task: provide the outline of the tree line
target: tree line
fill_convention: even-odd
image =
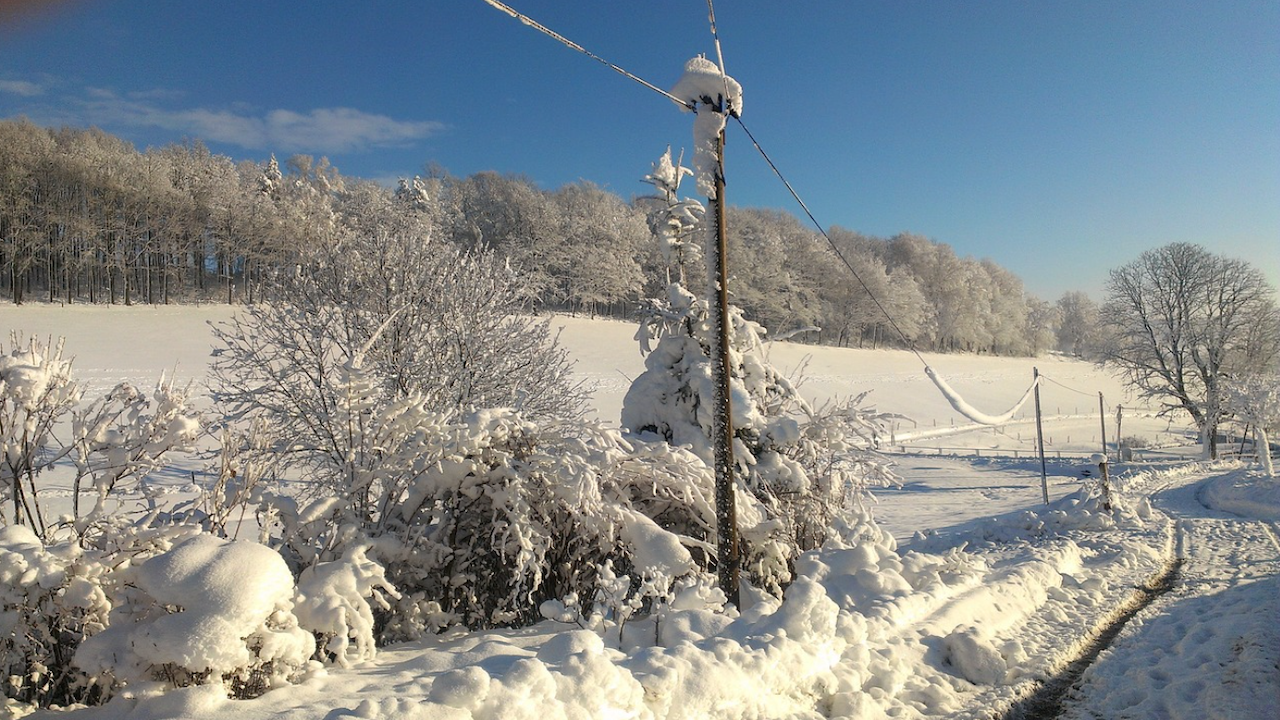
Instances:
[[[332,247],[351,234],[391,233],[402,237],[445,241],[462,251],[494,252],[519,271],[527,291],[541,309],[627,316],[666,286],[654,217],[660,203],[653,197],[623,198],[586,181],[544,191],[528,178],[487,172],[457,178],[436,167],[394,189],[342,174],[325,159],[296,154],[284,163],[239,161],[213,153],[197,140],[143,151],[100,129],[47,129],[21,119],[0,121],[0,292],[14,301],[116,303],[257,302],[264,281],[312,251]],[[823,237],[790,214],[774,210],[731,208],[729,215],[732,301],[775,336],[800,330],[797,340],[844,346],[895,347],[1021,355],[1056,349],[1079,353],[1097,321],[1097,308],[1083,293],[1069,293],[1054,304],[1028,294],[1019,278],[990,260],[959,257],[950,246],[909,232],[882,239],[833,226],[831,241],[858,275],[856,280]],[[689,274],[706,272],[699,257],[691,258]]]

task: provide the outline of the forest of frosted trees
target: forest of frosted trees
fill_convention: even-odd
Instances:
[[[628,201],[585,181],[546,191],[527,178],[483,172],[462,179],[437,169],[392,189],[368,180],[344,176],[326,160],[299,155],[284,161],[238,162],[193,142],[139,151],[121,139],[96,129],[49,129],[21,120],[0,122],[0,292],[14,302],[161,304],[200,302],[255,303],[265,279],[316,250],[336,246],[345,236],[383,234],[412,241],[444,242],[463,252],[485,250],[506,258],[519,275],[534,308],[629,317],[666,284],[650,218],[657,200],[643,196]],[[1096,319],[1096,306],[1079,292],[1051,304],[1027,294],[1020,279],[990,260],[958,257],[949,245],[906,232],[884,240],[834,226],[829,235],[867,287],[855,280],[821,235],[786,212],[731,207],[728,219],[732,301],[775,336],[798,330],[796,340],[857,347],[901,347],[903,342],[866,290],[874,294],[919,349],[1020,355],[1056,349],[1085,354],[1080,342]]]

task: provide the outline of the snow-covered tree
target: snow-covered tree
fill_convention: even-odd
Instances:
[[[1270,438],[1273,432],[1280,428],[1280,375],[1274,372],[1270,374],[1252,374],[1228,380],[1225,384],[1225,406],[1254,429],[1256,440],[1255,444],[1259,461],[1268,477],[1276,477],[1272,461]]]
[[[879,443],[879,417],[858,408],[859,398],[824,412],[814,412],[788,379],[766,361],[760,327],[746,319],[739,308],[730,307],[731,345],[729,364],[733,436],[739,503],[738,516],[746,570],[753,581],[776,592],[791,579],[790,565],[800,552],[820,545],[857,500],[861,489],[888,479],[888,472],[867,453]],[[654,301],[636,336],[646,354],[646,371],[636,378],[625,397],[621,425],[641,438],[649,438],[688,448],[708,466],[712,463],[713,388],[711,356],[716,346],[708,304],[677,282],[669,284],[666,298]],[[684,217],[687,212],[671,196],[669,205],[658,212]]]
[[[1059,351],[1077,356],[1086,356],[1092,353],[1099,340],[1098,333],[1098,306],[1087,294],[1078,291],[1066,292],[1055,304],[1061,315],[1057,335],[1057,346]]]
[[[1031,354],[1037,356],[1046,351],[1054,348],[1061,321],[1062,314],[1056,306],[1048,302],[1035,297],[1029,297],[1027,301],[1028,311],[1026,322]]]
[[[624,302],[630,305],[638,298],[643,279],[638,261],[641,247],[651,238],[643,216],[616,196],[588,183],[577,183],[562,187],[551,195],[550,200],[559,223],[560,244],[553,256],[554,295],[548,298],[575,311],[585,309],[591,312]]]
[[[1205,458],[1216,458],[1217,427],[1224,415],[1223,383],[1226,378],[1271,370],[1280,356],[1280,315],[1275,306],[1274,291],[1260,271],[1245,261],[1212,254],[1197,245],[1177,243],[1147,251],[1134,261],[1111,272],[1106,301],[1101,314],[1106,336],[1102,353],[1103,361],[1123,371],[1127,381],[1144,398],[1162,401],[1166,412],[1186,412],[1201,431]]]

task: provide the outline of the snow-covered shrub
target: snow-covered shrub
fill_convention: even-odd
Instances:
[[[199,487],[195,498],[174,504],[169,512],[173,517],[194,520],[207,532],[219,537],[238,539],[248,520],[250,528],[258,518],[251,508],[270,509],[272,500],[276,497],[268,478],[275,478],[276,460],[270,449],[273,434],[267,430],[265,420],[259,418],[250,422],[246,430],[223,425],[218,450],[216,473],[213,482]],[[268,521],[258,526],[258,541],[266,545],[270,540]],[[291,507],[296,502],[287,498]]]
[[[96,701],[103,692],[71,665],[71,658],[82,638],[105,627],[111,605],[101,587],[100,578],[110,567],[72,543],[46,548],[32,530],[22,525],[0,526],[0,667],[4,680],[4,696],[37,706]]]
[[[41,475],[56,464],[69,458],[73,464],[71,529],[82,535],[103,518],[103,500],[123,482],[135,481],[164,466],[170,453],[190,451],[201,430],[199,414],[190,406],[189,390],[161,377],[150,397],[124,382],[102,398],[80,407],[84,390],[71,374],[71,362],[62,358],[62,342],[48,344],[32,339],[24,343],[14,334],[8,355],[0,345],[0,496],[0,520],[30,527],[45,540],[59,528],[45,514],[38,494]],[[79,504],[80,489],[87,480],[97,490],[98,502],[94,510],[82,517]],[[70,419],[71,433],[62,440],[54,435],[56,425]]]
[[[172,380],[161,377],[149,397],[130,383],[120,383],[104,397],[73,413],[72,422],[76,474],[72,485],[73,515],[81,532],[104,513],[103,504],[110,492],[125,482],[138,480],[165,466],[169,453],[191,451],[202,430],[199,416],[190,405],[190,386],[176,387]],[[98,502],[88,516],[82,518],[79,509],[80,490],[86,479],[95,488]]]
[[[1267,374],[1260,373],[1232,379],[1225,386],[1227,407],[1253,427],[1256,437],[1256,447],[1260,464],[1268,477],[1275,477],[1274,466],[1271,459],[1271,448],[1270,435],[1280,427],[1280,374],[1275,373]]]
[[[38,500],[37,477],[51,461],[62,454],[52,434],[55,426],[78,403],[83,391],[71,376],[71,361],[62,359],[62,343],[44,343],[34,338],[25,341],[16,333],[11,336],[11,350],[7,353],[0,341],[0,521],[29,526],[41,535],[46,531],[46,520]]]
[[[1120,440],[1120,446],[1135,449],[1142,449],[1151,447],[1151,442],[1147,437],[1133,435],[1129,435]]]
[[[83,641],[75,655],[75,663],[100,682],[108,680],[116,687],[159,681],[169,688],[196,684],[226,684],[231,693],[250,697],[295,677],[306,668],[315,646],[311,634],[300,628],[293,612],[294,578],[281,557],[268,547],[246,541],[227,541],[195,529],[196,533],[164,552],[117,570],[115,603],[107,629]]]
[[[712,526],[711,480],[704,465],[687,453],[662,446],[632,447],[617,431],[581,421],[534,421],[510,409],[478,411],[454,419],[431,411],[412,397],[364,418],[381,456],[367,471],[354,472],[346,489],[298,508],[270,497],[268,517],[278,523],[283,554],[303,571],[301,608],[340,608],[347,616],[330,627],[306,619],[309,610],[299,609],[304,626],[320,631],[331,655],[355,659],[366,653],[369,609],[380,641],[413,637],[455,622],[474,627],[525,624],[539,619],[543,602],[578,596],[587,608],[617,588],[607,582],[605,568],[622,578],[626,601],[648,602],[671,592],[674,582],[705,562],[707,533]],[[657,516],[676,530],[662,528],[651,516]],[[348,567],[327,564],[344,557]],[[329,586],[314,596],[316,584]]]
[[[416,547],[407,548],[413,555],[434,554],[438,564],[428,578],[401,584],[421,587],[469,626],[523,624],[537,620],[542,602],[575,594],[589,604],[598,591],[601,569],[608,562],[619,571],[634,572],[637,585],[648,583],[647,593],[663,593],[672,579],[693,570],[693,561],[679,536],[662,529],[631,504],[652,497],[653,490],[674,484],[667,478],[639,487],[631,484],[638,476],[671,473],[672,465],[629,457],[630,448],[616,432],[585,423],[534,423],[511,411],[486,411],[470,415],[460,424],[439,470],[422,478],[411,490],[398,513],[407,528],[422,527]]]
[[[112,614],[129,605],[137,592],[132,580],[132,563],[168,549],[175,542],[200,532],[198,526],[176,526],[159,521],[158,511],[136,521],[114,514],[98,523],[98,532],[83,537],[67,536],[45,543],[28,526],[12,525],[0,529],[0,632],[0,663],[7,679],[4,695],[35,706],[102,702],[114,689],[112,677],[89,675],[73,662],[83,640],[104,630],[111,622]]]
[[[791,578],[791,566],[799,552],[822,545],[836,519],[853,508],[862,489],[891,479],[885,465],[870,453],[878,444],[885,418],[860,407],[863,397],[815,412],[786,377],[767,362],[761,337],[764,329],[746,319],[738,308],[730,306],[727,321],[730,325],[729,371],[734,451],[740,493],[738,514],[744,568],[754,583],[777,593]],[[714,391],[711,356],[717,345],[707,303],[677,281],[669,283],[665,299],[654,300],[637,333],[647,368],[633,383],[624,400],[621,425],[638,436],[687,448],[707,466],[713,462],[712,436]],[[686,172],[671,165],[669,152],[660,159],[647,179],[663,191],[666,202],[655,225],[667,228],[668,262],[678,261],[691,220],[700,217],[676,200],[676,188]]]
[[[214,334],[223,347],[211,370],[216,398],[232,418],[266,418],[273,435],[275,454],[282,464],[327,487],[342,488],[379,461],[380,448],[366,443],[377,435],[366,423],[371,414],[385,417],[412,396],[412,405],[444,415],[478,407],[513,406],[534,417],[577,417],[583,412],[586,394],[572,377],[571,364],[545,321],[530,320],[521,281],[512,270],[491,254],[465,254],[447,244],[427,238],[353,235],[301,261],[293,273],[282,273],[263,289],[268,301],[247,308],[227,323],[215,325]],[[377,510],[363,503],[358,510],[367,515]]]
[[[372,659],[376,653],[372,601],[385,611],[391,609],[386,597],[401,600],[401,594],[387,582],[384,568],[367,557],[368,546],[351,546],[339,560],[318,563],[305,569],[299,578],[294,611],[300,625],[316,634],[320,653],[345,668],[356,662]]]
[[[6,679],[4,695],[32,706],[100,703],[123,689],[138,693],[196,684],[217,684],[235,696],[252,696],[297,677],[308,668],[316,646],[312,632],[321,633],[334,626],[333,618],[314,602],[325,595],[309,583],[309,626],[301,628],[294,613],[294,577],[277,551],[253,542],[230,542],[207,533],[195,519],[155,508],[139,519],[111,513],[95,521],[93,533],[63,535],[46,543],[25,525],[0,526],[0,668]],[[364,564],[348,572],[358,580],[378,575]],[[368,628],[358,642],[369,643]]]

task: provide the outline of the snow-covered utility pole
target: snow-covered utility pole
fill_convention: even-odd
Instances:
[[[716,389],[715,398],[714,448],[715,454],[718,561],[720,586],[732,604],[739,606],[739,579],[740,559],[738,550],[733,448],[732,441],[733,433],[729,370],[729,350],[730,346],[727,289],[727,240],[725,220],[723,157],[725,135],[722,123],[717,142],[719,169],[715,176],[715,198],[708,198],[713,205],[715,251],[713,255],[714,281],[717,287],[714,320],[719,346],[712,365]],[[723,113],[723,108],[711,112]]]
[[[699,191],[709,199],[711,223],[709,243],[713,289],[716,300],[712,316],[718,345],[711,354],[714,387],[712,440],[714,453],[717,527],[717,562],[719,585],[729,602],[739,606],[739,558],[735,492],[730,365],[730,322],[728,313],[725,208],[724,196],[725,184],[723,159],[726,121],[729,116],[737,116],[741,110],[741,86],[705,57],[695,57],[686,64],[684,74],[671,93],[694,109],[695,177]]]

